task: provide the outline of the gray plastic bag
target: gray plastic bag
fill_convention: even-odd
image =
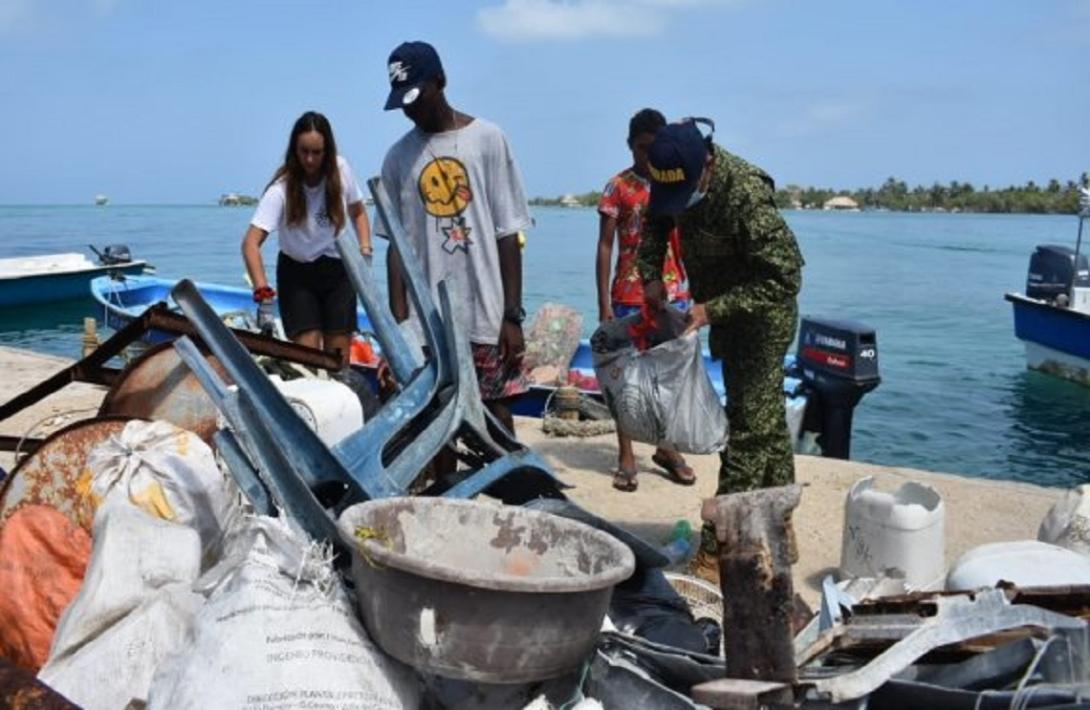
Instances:
[[[700,341],[696,333],[676,337],[684,328],[684,316],[668,308],[657,332],[650,337],[653,346],[642,352],[636,349],[628,333],[631,326],[639,320],[639,314],[605,323],[593,334],[591,342],[596,374],[604,398],[620,430],[635,440],[684,453],[707,454],[721,450],[727,443],[727,422],[724,410],[705,370]]]

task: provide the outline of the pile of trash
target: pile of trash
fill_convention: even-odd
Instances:
[[[110,422],[70,484],[40,477],[24,461],[0,492],[0,578],[9,592],[0,602],[0,656],[34,672],[43,684],[84,708],[246,707],[487,708],[715,708],[723,698],[754,697],[767,706],[846,707],[1077,707],[1090,688],[1090,640],[1085,619],[1090,609],[1090,485],[1070,492],[1041,523],[1040,540],[983,546],[936,575],[935,560],[942,560],[944,505],[936,491],[915,482],[885,493],[865,478],[848,495],[841,584],[827,579],[819,613],[793,636],[795,679],[716,694],[733,670],[722,649],[739,629],[721,626],[714,614],[695,614],[696,598],[679,594],[687,578],[666,574],[655,548],[560,499],[537,499],[518,509],[495,501],[470,504],[490,521],[520,510],[575,526],[608,530],[632,556],[632,566],[604,588],[608,605],[577,626],[590,641],[567,669],[517,683],[482,680],[473,665],[509,661],[519,648],[552,657],[561,648],[539,636],[548,624],[503,625],[512,638],[501,657],[483,657],[436,674],[436,658],[453,649],[457,622],[434,602],[422,603],[419,579],[403,601],[424,613],[396,612],[387,600],[361,614],[379,588],[364,573],[440,577],[445,561],[478,596],[468,607],[495,618],[503,607],[479,596],[496,581],[471,580],[464,573],[484,558],[480,545],[464,544],[471,526],[462,512],[462,560],[441,547],[443,536],[403,517],[416,499],[443,506],[443,499],[388,498],[380,505],[401,511],[384,523],[347,509],[341,516],[342,544],[349,529],[356,541],[345,561],[329,540],[316,540],[281,510],[274,516],[256,513],[222,457],[196,435],[163,421]],[[533,581],[542,543],[556,533],[511,538],[497,558],[507,579]],[[375,637],[382,614],[423,657],[394,653]],[[549,564],[558,577],[581,580],[579,571],[555,572],[584,558],[600,567],[608,557],[603,549],[589,555],[568,551]],[[495,542],[527,526],[521,521],[484,537]],[[416,562],[402,567],[393,558],[416,547]],[[105,684],[104,672],[124,668]],[[459,529],[438,521],[437,530]],[[543,593],[531,584],[522,593]]]
[[[466,682],[466,667],[443,676],[428,672],[433,662],[409,666],[377,647],[357,612],[374,586],[359,586],[336,559],[331,545],[315,541],[287,516],[260,516],[222,468],[211,448],[191,433],[167,423],[132,420],[95,446],[87,458],[79,501],[90,511],[87,530],[77,524],[23,531],[19,511],[62,513],[40,502],[14,511],[0,528],[3,581],[9,591],[0,607],[0,654],[20,667],[36,670],[40,681],[70,700],[86,708],[163,707],[310,707],[312,702],[360,708],[493,707],[496,701],[530,703],[546,689],[566,702],[605,681],[587,673],[594,660],[606,669],[614,656],[637,642],[615,632],[598,638],[614,583],[603,584],[600,609],[591,609],[589,626],[559,609],[531,628],[509,626],[513,641],[547,660],[561,639],[543,640],[545,621],[566,621],[590,640],[588,651],[559,679],[490,686]],[[622,580],[632,573],[633,557],[628,547],[584,524],[547,513],[526,510],[549,526],[565,525],[613,546],[630,559],[614,576]],[[589,554],[557,547],[552,576],[581,580],[581,574],[562,570],[582,558],[603,570],[605,547]],[[661,628],[663,615],[686,620],[686,605],[666,585],[666,614],[641,611],[639,601],[628,602],[629,615]],[[432,644],[445,637],[447,654],[459,620],[433,612]],[[536,537],[528,536],[523,549],[500,555],[508,564],[537,565]],[[628,593],[637,598],[662,578],[660,572],[648,570],[636,586],[623,584],[613,607]],[[516,568],[494,578],[540,582],[524,591],[539,593],[548,586],[533,571]],[[471,528],[463,522],[461,571],[485,553],[480,545],[464,545]],[[500,504],[462,502],[490,520],[505,510]],[[388,571],[389,565],[357,552],[355,559],[367,571]],[[413,544],[426,548],[439,545],[442,530],[417,536]],[[466,607],[493,619],[501,610],[478,600]],[[416,619],[394,616],[386,624],[415,630]],[[43,585],[57,569],[69,572],[63,586]],[[341,517],[353,531],[363,524],[353,508]],[[70,546],[75,529],[90,546]],[[414,499],[392,498],[382,504],[411,505]],[[450,554],[438,548],[432,561],[437,564]],[[4,500],[5,514],[14,500],[8,487]],[[569,530],[549,548],[572,539]],[[369,518],[368,526],[392,529]],[[103,674],[114,672],[112,682],[102,683]],[[420,521],[435,520],[434,511]]]

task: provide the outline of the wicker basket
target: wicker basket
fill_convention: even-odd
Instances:
[[[721,624],[723,619],[723,597],[719,589],[712,584],[696,577],[672,572],[665,572],[664,576],[674,589],[690,606],[694,619],[710,618]]]

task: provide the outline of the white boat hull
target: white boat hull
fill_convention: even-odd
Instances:
[[[1037,343],[1025,342],[1027,365],[1029,369],[1035,370],[1090,386],[1090,360],[1067,353]]]

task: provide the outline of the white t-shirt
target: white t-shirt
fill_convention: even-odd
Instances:
[[[478,117],[463,128],[431,135],[415,127],[393,145],[384,160],[381,177],[436,297],[438,281],[446,280],[472,343],[497,344],[503,320],[503,288],[497,240],[529,228],[531,221],[519,171],[503,132],[495,125]],[[384,237],[383,228],[380,219],[377,233]]]
[[[252,225],[268,233],[277,232],[280,250],[293,259],[300,262],[313,262],[323,255],[340,259],[334,243],[335,233],[326,209],[324,177],[316,186],[303,185],[307,208],[306,221],[293,225],[286,224],[286,201],[285,178],[281,177],[267,189],[261,198],[251,221]],[[362,194],[349,165],[343,157],[336,156],[342,187],[342,195],[347,219],[347,206],[362,201]]]

